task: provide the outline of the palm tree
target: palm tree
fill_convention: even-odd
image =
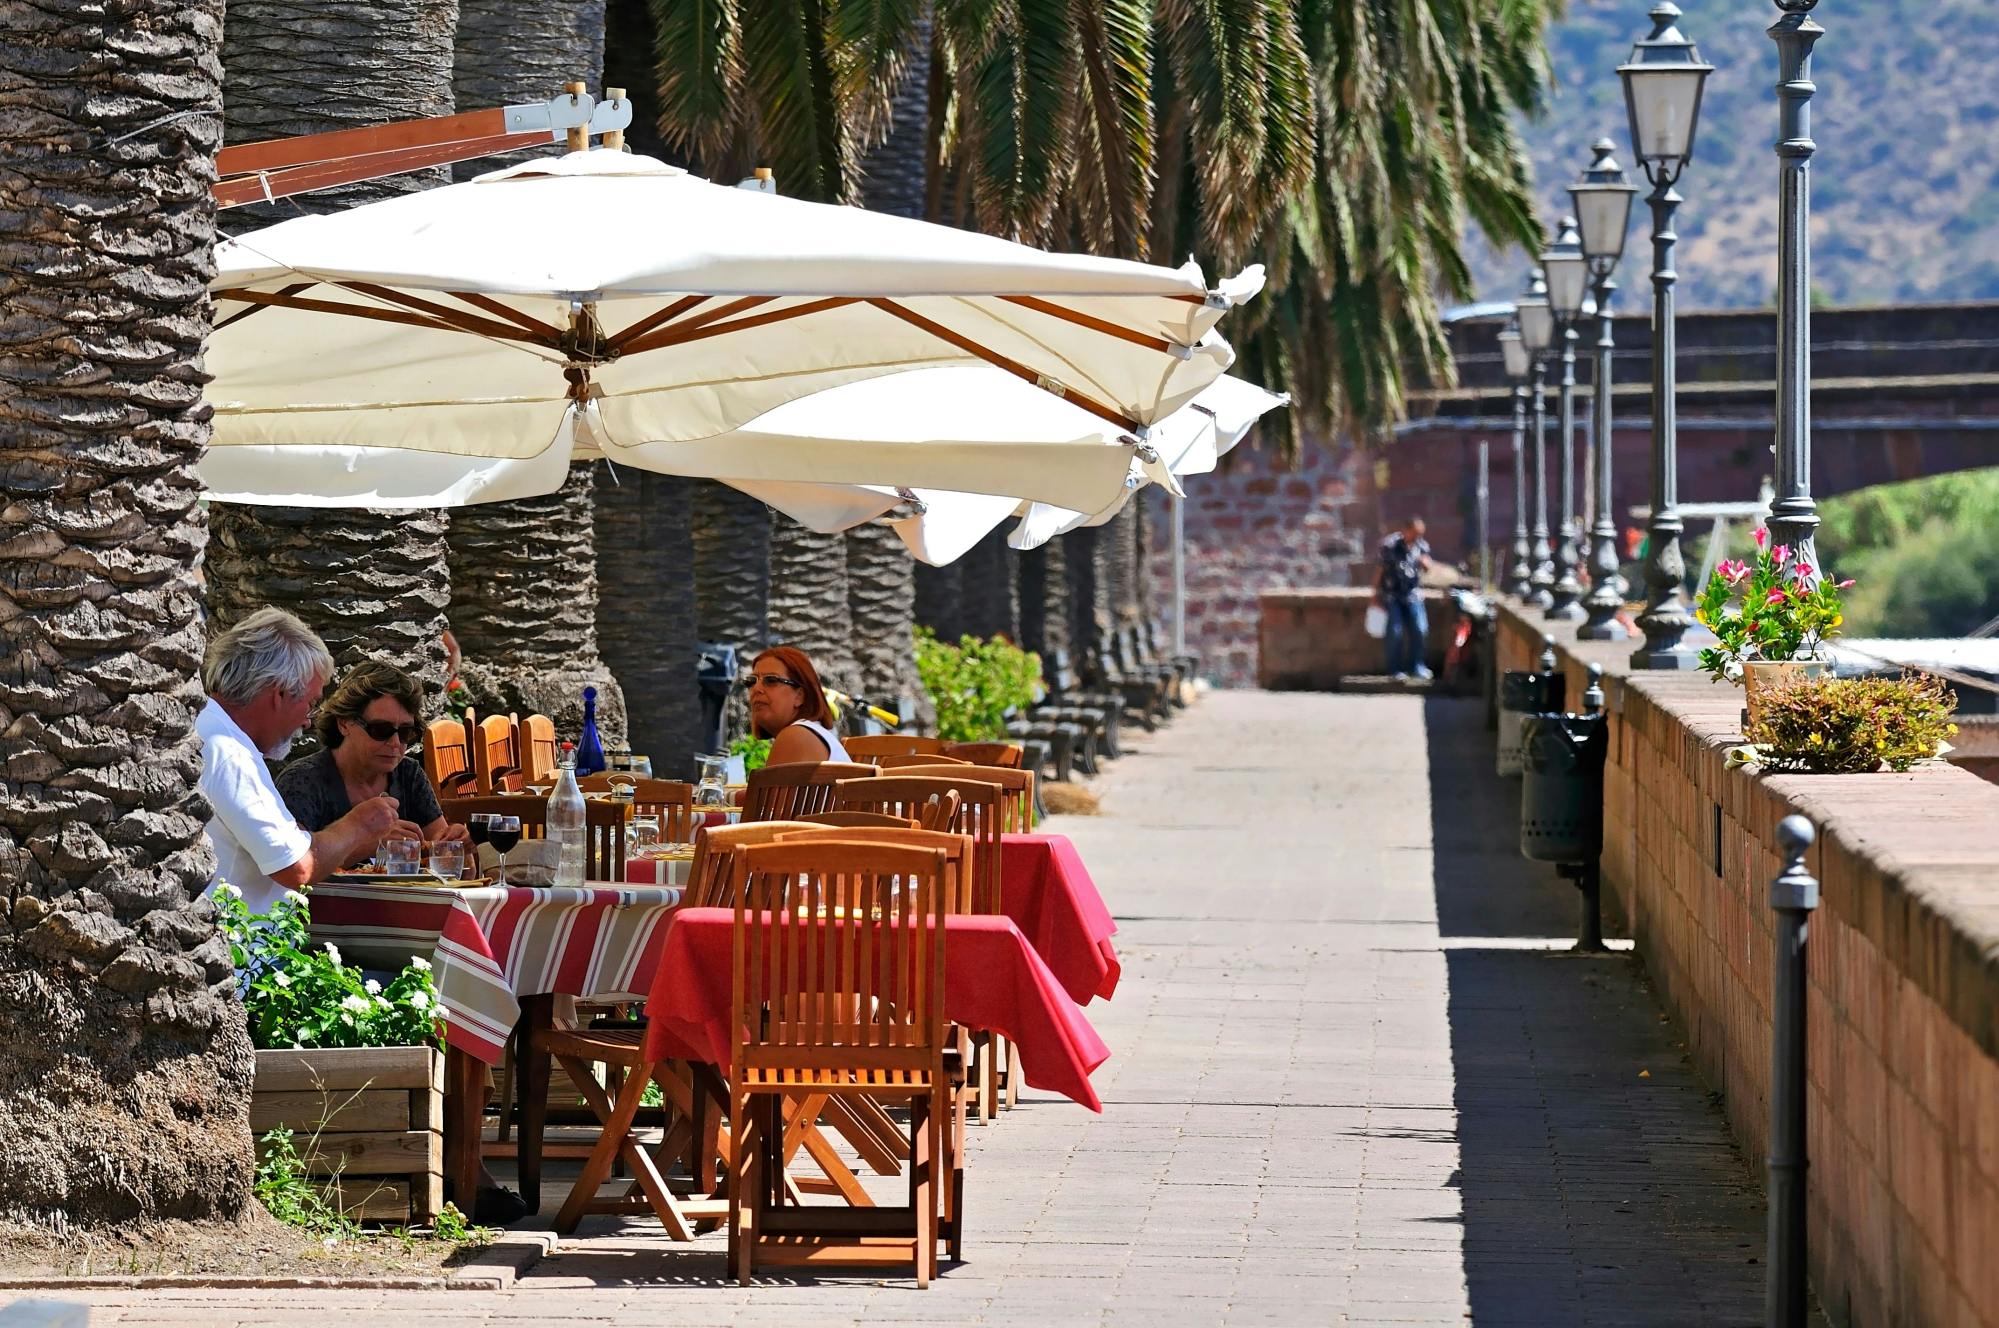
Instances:
[[[772,554],[772,512],[762,503],[717,481],[694,480],[691,513],[692,567],[700,641],[735,647],[739,672],[746,671],[757,652],[772,642],[769,601]],[[746,698],[739,689],[732,689],[726,713],[728,732],[739,732],[747,721]]]
[[[638,471],[610,472],[607,467],[596,477],[595,538],[598,591],[595,607],[597,633],[607,660],[638,704],[626,716],[631,750],[651,756],[655,774],[663,778],[692,778],[700,715],[695,683],[696,622],[691,507],[695,481]]]
[[[212,543],[207,568],[210,613],[223,625],[266,603],[291,609],[318,631],[343,667],[362,658],[385,658],[415,675],[435,708],[445,680],[444,630],[450,591],[443,513],[284,508],[215,504],[211,508]],[[233,142],[303,134],[451,112],[451,81],[457,0],[376,0],[361,5],[329,0],[230,0],[223,46],[225,136]],[[330,189],[230,214],[237,232],[305,212],[327,212],[432,186],[446,178],[439,169]]]
[[[453,630],[465,658],[460,672],[478,704],[501,711],[547,713],[565,734],[581,731],[583,687],[597,688],[597,721],[607,744],[624,740],[628,705],[619,683],[598,652],[599,578],[593,545],[594,480],[591,463],[576,463],[558,494],[461,508],[452,513],[448,536]],[[455,102],[468,109],[546,100],[577,78],[597,88],[603,61],[605,18],[603,1],[525,7],[496,0],[460,0],[453,74]],[[502,157],[459,164],[457,174],[462,180],[505,163]],[[643,638],[613,648],[628,658],[655,644]],[[524,159],[551,151],[542,147],[508,155]]]
[[[771,641],[798,647],[810,655],[827,685],[851,694],[861,693],[860,672],[853,646],[853,621],[846,535],[815,532],[774,511],[770,517],[768,625]]]
[[[151,0],[118,6],[56,0],[0,15],[0,100],[22,109],[0,121],[1,305],[8,359],[0,405],[0,500],[10,535],[0,546],[0,651],[9,661],[0,695],[8,740],[0,777],[0,885],[8,924],[0,930],[0,1117],[8,1122],[0,1208],[41,1225],[115,1227],[146,1220],[236,1218],[249,1202],[253,1163],[247,1113],[253,1059],[228,953],[200,896],[213,861],[201,833],[200,744],[193,731],[203,639],[197,573],[205,531],[195,464],[210,434],[201,367],[214,227],[210,185],[220,133],[217,63],[221,0]]]

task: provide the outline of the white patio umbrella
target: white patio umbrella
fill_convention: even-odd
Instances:
[[[218,317],[207,357],[215,415],[213,479],[258,463],[257,448],[321,448],[322,473],[297,475],[295,494],[361,488],[354,448],[510,462],[470,470],[412,460],[409,475],[368,482],[381,500],[454,486],[459,498],[516,496],[584,455],[687,475],[731,470],[748,480],[917,484],[972,492],[1004,484],[1011,496],[1072,505],[1106,473],[1120,482],[1153,426],[1212,384],[1233,357],[1213,328],[1223,313],[1261,288],[1260,268],[1209,289],[1199,271],[1043,251],[954,228],[713,185],[649,158],[599,150],[526,163],[471,181],[321,216],[301,217],[217,245]],[[1030,386],[1033,396],[1113,428],[1122,457],[1097,456],[1064,471],[1047,448],[1007,456],[990,423],[963,411],[949,430],[909,438],[878,427],[868,436],[895,455],[865,454],[788,426],[757,432],[784,403],[911,369],[987,367]],[[882,399],[856,394],[849,409],[881,418]]]

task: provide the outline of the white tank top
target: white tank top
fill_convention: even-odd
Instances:
[[[850,764],[852,760],[836,733],[829,727],[816,721],[801,718],[794,721],[794,725],[805,728],[820,738],[827,746],[829,754],[826,760]]]

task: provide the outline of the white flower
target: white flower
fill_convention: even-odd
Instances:
[[[410,958],[407,965],[422,971],[429,971],[432,966],[429,961],[419,956]]]
[[[378,996],[382,990],[380,982],[373,979],[369,979],[364,981],[363,987],[365,992],[371,996]]]
[[[432,1002],[431,996],[426,991],[418,990],[410,994],[409,1000],[412,1008],[421,1011],[428,1009]]]
[[[239,888],[224,880],[216,882],[215,891],[218,896],[224,894],[238,899],[242,898],[242,893]]]
[[[288,988],[291,984],[290,980],[287,974],[279,970],[273,975],[276,985],[282,988]]]
[[[342,1012],[340,1018],[342,1023],[350,1027],[354,1026],[354,1020],[352,1014]]]
[[[296,907],[304,907],[307,902],[305,897],[302,893],[291,890],[286,890],[283,897],[284,901]]]
[[[337,966],[342,965],[342,958],[340,953],[336,946],[331,943],[327,943],[324,947],[325,952],[332,963]]]
[[[365,995],[351,994],[341,1000],[341,1009],[358,1013],[366,1013],[371,1007],[371,1002]]]

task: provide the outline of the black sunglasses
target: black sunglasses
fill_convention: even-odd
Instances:
[[[771,674],[753,675],[744,676],[740,684],[746,689],[753,687],[760,682],[767,687],[786,686],[802,689],[802,684],[795,680],[781,675]]]
[[[386,742],[392,737],[398,737],[405,748],[412,746],[422,734],[420,728],[413,724],[398,725],[390,720],[355,720],[370,738],[378,742]]]

